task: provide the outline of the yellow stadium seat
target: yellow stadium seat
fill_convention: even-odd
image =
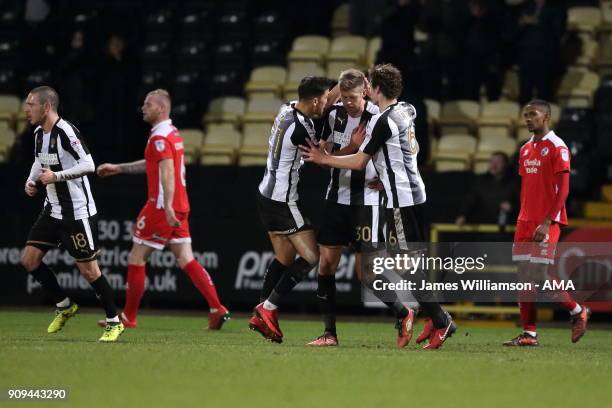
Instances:
[[[437,100],[429,99],[425,99],[424,102],[427,108],[427,119],[430,124],[434,124],[438,122],[440,118],[441,109],[441,105]]]
[[[603,39],[599,47],[598,52],[596,59],[595,65],[600,76],[603,76],[612,74],[612,37],[605,39]]]
[[[8,155],[15,141],[15,133],[10,127],[8,122],[4,121],[0,121],[0,155],[7,159],[8,159]]]
[[[602,23],[602,13],[600,7],[570,7],[568,10],[568,26],[569,30],[583,33],[587,33],[593,37]]]
[[[250,79],[245,86],[245,91],[248,96],[255,94],[265,94],[271,96],[280,96],[284,82],[285,84],[287,73],[285,68],[281,66],[263,66],[254,69],[251,73]]]
[[[600,33],[600,37],[604,37],[606,39],[610,39],[610,33],[612,33],[612,1],[602,1],[600,6],[602,15],[602,23],[599,29]]]
[[[374,37],[369,40],[368,45],[366,57],[366,66],[371,66],[375,64],[378,53],[382,45],[382,41],[381,37]]]
[[[201,149],[201,156],[200,163],[205,165],[220,164],[231,164],[235,163],[236,153],[241,144],[242,135],[233,128],[226,128],[219,126],[208,130]]]
[[[476,155],[477,159],[485,155],[490,158],[490,154],[496,151],[500,151],[505,153],[509,156],[511,156],[516,152],[517,144],[516,140],[512,138],[508,137],[498,137],[494,138],[490,138],[480,139],[478,145]]]
[[[599,85],[599,75],[594,72],[578,68],[571,67],[563,78],[558,91],[558,97],[562,107],[583,108],[589,108],[592,104],[593,96]]]
[[[329,53],[327,55],[327,62],[349,62],[355,64],[361,64],[365,63],[365,60],[367,48],[367,40],[361,36],[347,35],[334,38],[331,44]]]
[[[280,99],[271,97],[252,97],[247,104],[247,111],[243,117],[243,123],[268,123],[274,120],[280,108],[283,103]]]
[[[11,95],[0,95],[0,120],[3,120],[12,122],[16,117],[20,110],[21,101],[17,96]]]
[[[250,153],[245,153],[241,152],[238,161],[239,166],[245,167],[250,166],[265,166],[267,162],[267,155],[254,155]]]
[[[346,3],[343,3],[336,8],[333,14],[331,23],[332,35],[335,37],[348,34],[349,33],[350,19],[350,4]]]
[[[197,161],[203,141],[204,136],[203,132],[199,129],[181,129],[180,133],[183,139],[184,146],[185,160],[187,164],[191,164]]]
[[[304,77],[309,76],[325,76],[323,69],[317,66],[298,66],[290,68],[287,78],[287,82],[283,85],[284,94],[286,95],[289,93],[297,93],[298,87],[300,82]],[[291,100],[286,97],[285,97],[286,100]]]
[[[436,169],[443,169],[438,171],[466,170],[470,168],[471,156],[476,152],[476,140],[473,136],[461,134],[462,135],[455,134],[443,136],[437,141],[437,148],[433,158]]]
[[[258,124],[249,124],[245,125],[243,142],[239,152],[239,165],[243,166],[258,165],[265,165],[266,163],[268,152],[268,147],[271,131],[272,123]]]
[[[439,121],[441,134],[466,133],[472,132],[479,117],[480,106],[477,102],[465,100],[460,100],[458,101],[451,101],[443,104]]]
[[[519,145],[523,144],[523,143],[531,138],[532,134],[527,128],[526,126],[522,126],[518,128],[516,138]]]
[[[436,173],[437,172],[464,171],[469,170],[469,161],[467,160],[438,159],[434,161]]]
[[[581,52],[580,56],[576,59],[576,65],[581,66],[589,67],[595,64],[597,58],[599,47],[599,43],[591,39],[582,41]]]
[[[330,62],[327,64],[326,77],[337,80],[341,72],[351,68],[355,68],[359,69],[361,67],[357,67],[352,63],[348,61],[343,61],[339,62],[338,61],[334,62]]]
[[[478,123],[478,133],[481,138],[486,136],[496,134],[494,135],[512,136],[514,132],[514,126],[516,118],[519,116],[520,108],[518,103],[509,101],[498,101],[494,102],[485,102],[482,104],[480,116]]]
[[[288,59],[291,64],[295,62],[314,62],[320,65],[322,65],[325,56],[328,52],[330,44],[329,38],[321,36],[306,35],[308,36],[301,36],[296,38],[293,43],[292,48],[288,55]]]
[[[518,69],[510,69],[506,71],[506,72],[502,89],[502,96],[509,100],[518,100],[520,91]]]
[[[241,118],[245,111],[246,103],[244,99],[239,97],[222,97],[211,100],[208,111],[204,116],[204,124],[213,123],[222,123],[226,122],[235,124],[236,125],[240,122]]]

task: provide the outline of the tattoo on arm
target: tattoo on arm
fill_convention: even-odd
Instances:
[[[119,165],[121,169],[122,172],[128,174],[137,174],[144,173],[146,170],[145,160],[143,159],[141,160],[140,160],[128,163],[123,163]]]

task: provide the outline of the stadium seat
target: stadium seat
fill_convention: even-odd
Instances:
[[[437,128],[440,117],[441,106],[439,102],[435,100],[431,99],[425,99],[424,102],[426,106],[427,110],[427,119],[429,126],[429,133],[433,136],[436,132],[436,128]]]
[[[332,36],[336,37],[349,34],[350,22],[350,3],[343,3],[338,6],[335,10],[332,17],[331,27],[332,31]]]
[[[518,70],[512,68],[507,70],[504,77],[504,81],[502,89],[502,96],[509,100],[518,100],[520,91]]]
[[[475,137],[465,134],[444,135],[438,140],[436,152],[433,157],[436,169],[441,168],[448,169],[439,171],[462,170],[468,170],[470,166],[471,156],[475,153],[477,142]]]
[[[151,62],[166,62],[168,58],[169,52],[169,44],[168,40],[156,39],[152,39],[145,42],[142,47],[141,52],[141,57],[145,65]]]
[[[596,61],[599,49],[599,43],[596,41],[591,39],[587,39],[582,41],[580,53],[575,63],[577,66],[592,67]]]
[[[248,38],[250,33],[250,25],[248,19],[247,13],[245,12],[246,8],[238,7],[237,8],[229,7],[229,9],[222,11],[220,16],[217,17],[217,26],[218,32],[223,33],[224,38],[244,40]]]
[[[199,129],[181,129],[180,133],[183,139],[184,145],[185,160],[187,164],[197,163],[200,152],[201,147],[203,143],[204,136],[203,132]]]
[[[21,57],[21,40],[17,37],[13,35],[8,35],[4,34],[0,39],[0,63],[7,64],[14,64],[16,59]]]
[[[205,40],[210,40],[214,34],[214,5],[210,2],[205,2],[197,3],[191,2],[183,6],[183,11],[179,19],[180,31],[183,38],[195,38]]]
[[[284,84],[283,89],[285,97],[284,100],[293,100],[287,97],[292,95],[297,94],[298,87],[301,80],[305,77],[310,75],[317,76],[324,76],[325,74],[322,68],[318,66],[308,65],[300,65],[291,67],[288,73],[287,78],[287,82]]]
[[[612,35],[610,38],[602,40],[602,41],[598,49],[598,53],[595,62],[596,69],[600,76],[611,75],[612,73]]]
[[[326,77],[332,79],[337,80],[341,72],[351,68],[355,68],[355,66],[352,62],[348,61],[341,62],[328,62],[326,72]]]
[[[5,121],[0,121],[0,157],[2,157],[6,160],[8,157],[11,148],[15,141],[15,133],[10,127],[9,123]]]
[[[593,37],[594,37],[602,22],[602,13],[599,7],[570,7],[568,10],[568,26],[569,30],[588,34]]]
[[[244,86],[243,82],[244,74],[242,68],[236,68],[228,69],[230,68],[219,67],[216,72],[212,75],[210,87],[211,96],[215,97],[226,96],[237,96],[242,94]]]
[[[458,101],[451,101],[443,104],[439,121],[440,125],[440,131],[442,135],[457,133],[472,133],[479,116],[480,106],[477,102],[466,100],[460,100]]]
[[[314,62],[322,66],[325,56],[329,49],[330,41],[327,37],[319,36],[313,36],[309,35],[307,36],[301,36],[296,38],[293,43],[292,48],[288,55],[288,60],[290,63],[299,62]]]
[[[366,57],[366,61],[365,62],[367,67],[374,65],[376,61],[378,53],[382,45],[382,41],[381,37],[374,37],[369,40],[368,45]]]
[[[155,10],[146,15],[144,19],[145,25],[144,29],[149,37],[163,38],[167,40],[172,38],[174,27],[174,15],[172,10],[168,8],[169,9],[161,9]]]
[[[514,138],[506,137],[499,137],[495,138],[490,138],[480,139],[478,143],[477,152],[476,150],[475,160],[489,159],[491,154],[496,151],[500,151],[506,153],[510,158],[516,151],[517,147],[517,143]]]
[[[595,92],[599,85],[599,75],[591,71],[571,67],[564,76],[558,90],[558,96],[561,107],[580,108],[586,108],[592,106],[593,97]]]
[[[265,165],[267,159],[269,142],[272,123],[260,124],[245,124],[243,135],[243,142],[239,152],[239,165],[243,166],[250,165]]]
[[[282,17],[277,11],[265,10],[257,14],[253,19],[253,30],[260,39],[271,39],[278,40],[282,39],[285,34],[286,28],[285,20]]]
[[[230,123],[237,127],[241,120],[242,116],[245,113],[246,103],[244,99],[240,97],[222,97],[212,100],[209,106],[208,111],[203,118],[204,124],[217,123]]]
[[[247,56],[245,43],[240,40],[225,40],[217,43],[214,51],[215,67],[218,70],[222,70],[228,68],[237,68],[244,69],[246,65],[246,56]]]
[[[520,108],[517,102],[503,101],[497,101],[495,102],[484,102],[481,108],[480,117],[478,120],[478,133],[481,138],[496,134],[496,135],[513,136],[515,120],[519,116]]]
[[[601,9],[602,17],[602,23],[599,29],[600,33],[600,37],[607,39],[610,39],[610,33],[612,33],[612,1],[602,1],[600,5]]]
[[[12,95],[0,95],[0,121],[5,121],[10,124],[15,120],[18,113],[20,111],[21,103],[20,99],[16,96]]]
[[[17,93],[21,92],[21,82],[17,76],[15,69],[11,68],[6,68],[0,67],[0,93]]]
[[[286,52],[282,40],[276,39],[270,39],[265,38],[257,40],[251,47],[250,54],[251,66],[256,67],[268,65],[284,65]]]
[[[201,150],[200,164],[204,165],[223,164],[235,164],[236,153],[241,143],[241,134],[231,127],[223,127],[223,124],[216,127],[209,128],[204,139],[204,143]]]
[[[205,68],[206,66],[205,62],[210,59],[208,43],[204,40],[200,39],[188,39],[183,41],[179,48],[178,54],[177,65],[180,67],[186,64],[198,64],[200,69]]]
[[[335,62],[348,62],[357,65],[361,65],[365,63],[367,48],[367,40],[361,36],[347,35],[334,38],[331,43],[329,52],[326,58],[328,63]]]
[[[249,100],[246,111],[243,117],[243,123],[268,123],[274,120],[283,102],[279,99],[274,97],[254,97]]]
[[[281,66],[266,66],[262,67],[256,68],[251,72],[250,78],[245,87],[246,96],[253,96],[253,94],[257,94],[257,96],[268,96],[272,97],[276,96],[280,96],[282,89],[286,79],[287,73],[285,68]]]

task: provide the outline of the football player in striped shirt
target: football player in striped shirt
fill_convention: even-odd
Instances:
[[[61,246],[66,249],[75,260],[80,273],[90,284],[105,310],[104,331],[99,341],[115,342],[125,329],[117,314],[113,291],[106,278],[101,272],[97,260],[99,254],[96,209],[87,175],[94,171],[94,162],[77,128],[58,115],[59,96],[52,87],[42,86],[33,89],[26,98],[24,110],[28,121],[35,126],[35,159],[25,186],[26,195],[33,197],[43,185],[47,189],[44,207],[29,233],[21,261],[23,266],[42,286],[51,296],[57,308],[55,317],[47,329],[48,333],[55,333],[61,330],[68,320],[78,312],[78,305],[69,298],[60,286],[52,269],[42,261],[48,249]]]
[[[312,119],[321,118],[327,106],[330,82],[327,78],[310,76],[302,79],[298,88],[298,101],[289,102],[281,107],[272,127],[269,142],[268,158],[264,176],[259,186],[256,201],[261,220],[267,230],[275,255],[265,274],[261,298],[262,302],[255,307],[253,316],[248,323],[252,330],[260,332],[265,338],[278,343],[282,342],[283,334],[278,323],[278,306],[282,297],[289,293],[318,263],[319,253],[314,232],[308,219],[304,214],[298,195],[299,171],[302,164],[302,155],[297,146],[307,146],[316,140],[315,127]]]
[[[322,145],[317,146],[312,142],[308,148],[303,148],[304,160],[336,168],[363,170],[371,159],[385,188],[385,209],[386,226],[385,237],[393,252],[400,250],[418,254],[426,251],[427,234],[423,211],[424,204],[426,200],[425,187],[417,166],[417,155],[419,149],[414,130],[415,108],[411,105],[397,100],[402,90],[401,72],[391,64],[380,64],[369,69],[370,84],[369,95],[373,102],[379,107],[380,113],[372,118],[365,129],[365,139],[357,153],[344,156],[329,155]],[[423,310],[431,319],[431,325],[425,325],[426,329],[417,339],[417,343],[429,339],[424,349],[438,349],[457,329],[451,318],[434,299],[433,294],[427,291],[415,291],[413,294]],[[407,343],[412,336],[412,320],[405,322]],[[420,270],[414,275],[420,279],[426,279],[424,271]]]
[[[364,170],[357,170],[332,168],[322,219],[317,238],[320,250],[317,296],[324,320],[325,328],[323,335],[307,344],[311,346],[338,346],[338,339],[336,329],[336,294],[335,275],[344,247],[351,247],[355,252],[355,269],[361,281],[361,271],[362,253],[372,241],[379,242],[383,239],[384,215],[380,213],[381,191],[382,187],[373,164],[370,160]],[[334,155],[344,155],[356,153],[364,138],[357,140],[352,137],[360,127],[365,127],[372,117],[379,113],[378,107],[365,98],[367,90],[367,79],[361,71],[354,69],[349,69],[340,74],[338,85],[340,92],[340,102],[331,107],[324,122],[324,128],[320,138],[326,145],[327,151]],[[401,324],[405,320],[412,320],[412,312],[401,303],[394,292],[385,291],[384,302],[395,312],[398,322],[398,347],[404,347],[407,343],[407,335],[406,324]],[[365,279],[364,283],[366,287],[371,285],[371,279]]]

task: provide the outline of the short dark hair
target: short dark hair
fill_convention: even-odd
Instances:
[[[509,157],[505,152],[501,151],[494,151],[491,155],[491,157],[498,156],[502,157],[503,161],[504,159],[504,163],[506,166],[510,163],[510,159]]]
[[[305,76],[301,81],[298,88],[298,96],[299,100],[306,100],[321,96],[330,88],[331,82],[328,78],[316,76]]]
[[[399,97],[403,89],[402,82],[402,76],[400,71],[396,67],[391,64],[380,64],[374,66],[369,69],[368,74],[372,89],[379,87],[382,94],[389,99],[395,99]]]
[[[31,90],[29,94],[37,95],[40,104],[43,105],[46,103],[49,103],[53,110],[56,111],[58,110],[59,102],[59,96],[57,92],[52,87],[48,86],[40,86]]]
[[[547,101],[539,99],[533,99],[526,104],[525,107],[530,106],[535,106],[540,107],[542,111],[550,116],[551,116],[551,105]]]

